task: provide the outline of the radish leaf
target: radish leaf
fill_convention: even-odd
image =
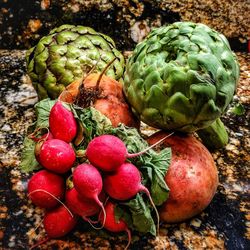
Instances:
[[[29,172],[40,169],[41,167],[37,161],[36,160],[34,153],[35,142],[27,137],[24,139],[23,146],[24,146],[23,149],[21,159],[20,167],[22,172]]]
[[[75,117],[81,124],[83,128],[84,134],[84,142],[85,146],[96,136],[104,134],[112,127],[112,123],[111,122],[107,117],[103,115],[97,110],[91,107],[87,108],[84,109],[74,105],[74,106],[71,107]]]
[[[156,234],[156,227],[154,223],[154,221],[151,215],[151,212],[149,207],[144,201],[141,194],[137,194],[135,198],[130,200],[126,202],[119,203],[117,208],[116,211],[115,209],[116,217],[120,218],[121,217],[125,220],[130,228],[137,231],[144,234],[149,233],[153,235],[154,237]],[[132,228],[131,227],[133,224]]]
[[[55,103],[56,101],[57,100],[44,99],[36,104],[35,107],[37,119],[36,123],[36,127],[49,127],[49,117],[50,111]]]

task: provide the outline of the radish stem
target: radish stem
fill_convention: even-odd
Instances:
[[[127,158],[131,158],[139,156],[143,154],[149,150],[153,148],[161,143],[167,138],[173,135],[174,133],[173,131],[172,133],[166,136],[158,141],[152,145],[148,147],[142,151],[137,153],[129,153],[127,154]]]
[[[48,127],[39,127],[35,129],[33,133],[32,131],[32,133],[28,135],[28,139],[29,138],[33,140],[37,140],[36,139],[39,141],[42,140],[46,141],[47,140],[49,135],[49,131]],[[38,132],[42,130],[42,129],[46,129],[47,130],[47,134],[45,138],[39,137],[40,138],[36,137],[36,136]]]
[[[159,235],[159,224],[160,220],[158,211],[152,199],[151,195],[149,191],[145,186],[141,185],[140,186],[139,190],[145,193],[146,193],[146,194],[148,197],[150,201],[150,202],[154,209],[156,214],[157,220],[157,235]]]

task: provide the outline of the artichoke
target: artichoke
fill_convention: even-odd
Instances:
[[[90,70],[94,68],[94,72],[101,72],[109,62],[116,58],[117,58],[107,71],[107,75],[119,81],[123,75],[124,69],[124,60],[123,56],[115,47],[114,41],[109,37],[95,31],[91,28],[82,26],[67,25],[63,25],[52,30],[49,34],[41,39],[36,46],[30,49],[27,53],[26,59],[27,63],[27,70],[40,99],[49,97],[54,99],[62,92],[67,85],[76,80],[85,76]]]
[[[124,80],[124,91],[127,98],[132,107],[133,112],[143,121],[149,125],[162,129],[182,131],[183,132],[191,132],[208,127],[220,117],[226,110],[233,97],[239,76],[239,67],[236,56],[231,50],[227,39],[221,34],[211,29],[205,25],[188,22],[177,22],[167,26],[161,27],[154,30],[148,35],[146,39],[137,45],[127,64]]]

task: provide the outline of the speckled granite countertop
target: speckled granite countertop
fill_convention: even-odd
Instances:
[[[241,76],[235,101],[239,100],[244,106],[246,111],[243,116],[236,116],[229,112],[222,118],[229,130],[230,141],[226,148],[212,153],[219,169],[220,185],[212,202],[202,214],[184,223],[172,225],[162,224],[160,228],[160,236],[156,239],[143,237],[131,245],[131,249],[225,249],[234,250],[250,248],[250,221],[249,182],[250,142],[249,131],[250,109],[250,55],[238,53],[241,69]],[[45,233],[42,226],[39,227],[43,213],[41,209],[34,207],[25,195],[27,184],[28,175],[19,171],[20,156],[22,144],[26,129],[35,119],[33,106],[37,101],[36,94],[25,74],[24,57],[25,51],[0,51],[0,162],[0,249],[27,249],[38,240],[44,237]],[[106,237],[97,232],[91,231],[89,227],[84,224],[79,224],[76,230],[67,236],[59,240],[51,240],[39,247],[43,249],[124,249],[128,239],[123,235]],[[38,228],[34,234],[35,227]]]

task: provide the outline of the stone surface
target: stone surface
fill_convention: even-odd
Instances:
[[[183,223],[171,225],[162,223],[160,227],[160,235],[157,239],[147,236],[137,236],[138,240],[131,245],[131,249],[220,249],[239,250],[248,249],[250,242],[249,211],[250,207],[249,198],[249,182],[250,142],[249,131],[250,109],[250,70],[249,66],[250,56],[243,53],[237,53],[241,67],[241,77],[233,105],[240,100],[245,109],[244,115],[236,116],[229,110],[223,119],[228,129],[230,136],[229,144],[223,149],[213,152],[213,156],[219,170],[220,185],[213,200],[204,212],[194,218]],[[26,196],[27,188],[27,181],[31,174],[22,174],[19,169],[22,142],[28,127],[35,120],[34,105],[37,101],[37,96],[26,75],[24,61],[25,51],[2,51],[0,53],[0,166],[0,249],[26,249],[45,237],[45,232],[41,224],[44,211],[32,205]],[[100,231],[95,231],[85,223],[81,222],[74,231],[64,238],[56,240],[50,240],[39,247],[43,249],[123,249],[127,243],[127,235],[110,235],[104,234]],[[152,133],[152,129],[144,128],[146,132]]]

